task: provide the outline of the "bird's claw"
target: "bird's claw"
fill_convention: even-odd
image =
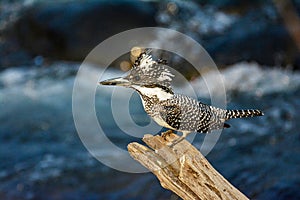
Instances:
[[[161,135],[166,141],[166,139],[169,135],[173,133],[173,131],[171,130],[167,130],[167,131],[162,133]]]

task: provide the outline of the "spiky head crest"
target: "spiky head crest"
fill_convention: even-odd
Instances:
[[[136,60],[127,78],[129,80],[134,84],[142,85],[150,87],[153,86],[160,86],[165,87],[171,90],[171,83],[172,79],[174,76],[169,70],[165,60],[153,60],[151,55],[150,54],[151,50],[146,50],[146,51],[140,54]]]

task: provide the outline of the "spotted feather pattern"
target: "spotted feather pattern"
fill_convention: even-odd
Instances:
[[[250,117],[261,116],[263,115],[262,111],[253,109],[248,109],[246,110],[227,110],[226,113],[226,120],[234,118],[239,118]]]
[[[138,85],[132,87],[137,90],[142,98],[145,110],[159,125],[186,133],[193,132],[208,133],[213,130],[231,127],[224,121],[234,118],[249,117],[260,116],[264,114],[258,110],[226,110],[207,105],[187,96],[174,94],[171,88],[171,83],[173,75],[169,70],[166,61],[160,60],[154,61],[149,53],[151,51],[146,51],[139,56],[132,69],[127,77],[133,85]],[[157,88],[161,88],[163,90],[158,90]]]
[[[161,59],[157,60],[153,60],[151,55],[150,54],[150,50],[148,50],[142,53],[141,53],[135,62],[132,69],[127,77],[133,84],[144,85],[152,86],[153,85],[158,85],[172,89],[171,88],[171,83],[172,79],[174,76],[170,71],[166,61]]]
[[[149,115],[154,118],[158,115],[170,126],[175,130],[184,131],[206,133],[210,133],[212,130],[226,128],[230,126],[224,122],[230,118],[243,117],[250,117],[262,115],[261,111],[255,110],[225,110],[204,104],[196,100],[186,96],[175,94],[172,98],[162,101],[156,100],[157,104],[153,107],[151,103],[146,105],[147,109],[146,110]]]
[[[208,133],[215,129],[219,129],[224,127],[224,118],[226,111],[221,109],[216,108],[209,106],[187,96],[179,95],[175,94],[172,98],[161,102],[162,107],[160,112],[161,116],[165,117],[165,121],[176,130],[185,131]],[[166,107],[171,108],[175,109],[165,109]]]

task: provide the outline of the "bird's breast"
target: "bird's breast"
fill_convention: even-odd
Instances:
[[[167,128],[174,130],[176,130],[168,124],[160,115],[154,115],[153,117],[151,116],[155,122],[159,125],[164,127]]]
[[[167,128],[174,129],[161,117],[160,112],[160,105],[158,99],[153,99],[145,97],[142,96],[142,102],[144,109],[151,118],[159,125]]]

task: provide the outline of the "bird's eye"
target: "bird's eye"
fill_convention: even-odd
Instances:
[[[133,79],[135,81],[139,81],[140,80],[140,76],[134,76]]]

